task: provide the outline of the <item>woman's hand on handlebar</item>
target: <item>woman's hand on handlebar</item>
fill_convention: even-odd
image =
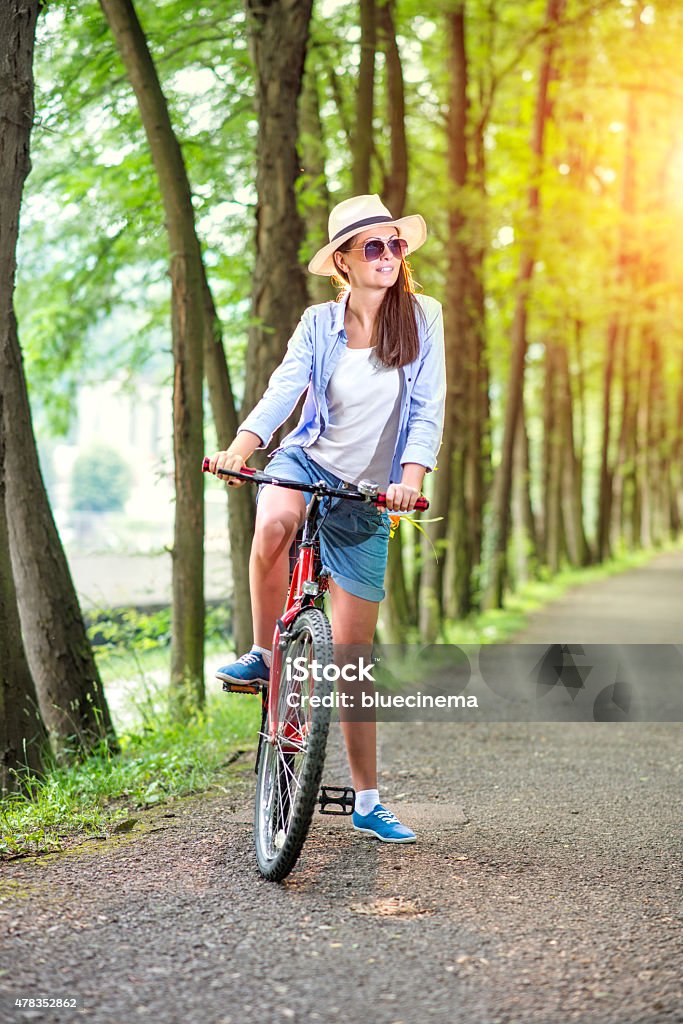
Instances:
[[[208,459],[208,471],[216,475],[219,469],[239,472],[262,441],[257,435],[249,431],[240,431],[226,450],[217,452]],[[230,487],[241,487],[246,481],[227,477],[223,477]]]
[[[387,511],[398,511],[405,512],[413,510],[420,495],[419,489],[402,483],[396,483],[391,485],[387,488],[386,497],[386,507]]]
[[[246,460],[241,453],[229,450],[216,452],[209,460],[208,470],[217,476],[219,470],[240,471]],[[228,486],[235,487],[243,486],[246,481],[228,477],[223,477]]]

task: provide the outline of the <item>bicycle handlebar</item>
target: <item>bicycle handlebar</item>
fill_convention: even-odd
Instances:
[[[386,506],[386,492],[380,492],[374,498],[363,494],[357,490],[331,487],[322,481],[312,484],[272,477],[260,471],[243,465],[240,471],[218,469],[217,474],[221,476],[227,476],[255,483],[269,484],[317,494],[324,496],[340,497],[349,500],[358,500],[368,502],[381,507]],[[426,511],[429,507],[429,501],[421,495],[417,500],[414,509],[420,511]],[[209,472],[210,457],[205,457],[202,466],[202,472]]]

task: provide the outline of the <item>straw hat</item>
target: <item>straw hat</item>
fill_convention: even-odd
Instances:
[[[328,227],[330,242],[316,253],[308,265],[308,270],[312,273],[323,276],[329,276],[337,272],[333,259],[333,253],[357,233],[380,224],[390,224],[395,226],[400,236],[408,241],[408,253],[414,252],[426,241],[427,229],[424,219],[418,214],[395,219],[381,201],[379,195],[361,195],[346,200],[335,206],[329,217]]]

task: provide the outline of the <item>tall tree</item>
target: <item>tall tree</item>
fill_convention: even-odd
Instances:
[[[590,560],[590,553],[583,521],[583,479],[582,462],[578,454],[574,433],[574,419],[573,398],[567,349],[564,344],[559,344],[554,352],[557,398],[557,429],[563,454],[561,484],[561,490],[564,497],[561,507],[564,534],[568,558],[572,565],[578,567],[587,565]]]
[[[674,422],[671,443],[670,473],[669,478],[670,533],[673,538],[679,533],[683,524],[683,346],[678,357],[679,368],[678,385],[674,398]]]
[[[245,0],[249,41],[255,74],[258,123],[257,161],[256,259],[252,292],[252,326],[249,332],[243,413],[250,411],[260,398],[271,374],[283,357],[287,342],[307,303],[306,279],[299,257],[303,234],[303,225],[297,208],[295,186],[299,173],[298,142],[298,101],[301,90],[312,0]]]
[[[24,650],[12,570],[8,529],[6,515],[4,470],[5,462],[5,431],[2,413],[3,399],[0,390],[0,798],[21,787],[27,770],[32,774],[40,774],[43,770],[44,757],[48,744],[47,733],[41,716],[36,692]]]
[[[560,371],[561,347],[553,338],[547,338],[545,346],[546,352],[544,398],[543,502],[544,558],[553,573],[558,573],[564,550],[562,472],[564,462],[567,457],[566,438],[563,434],[561,410],[564,382]],[[525,420],[523,403],[519,412],[520,421]]]
[[[436,522],[432,525],[431,538],[440,556],[440,563],[427,557],[423,571],[420,604],[420,632],[424,636],[434,640],[440,627],[444,606],[444,568],[448,543],[449,579],[457,596],[453,603],[463,612],[469,611],[471,583],[470,535],[465,500],[465,454],[467,445],[468,399],[467,375],[470,369],[467,355],[473,310],[470,298],[471,273],[465,192],[468,181],[468,72],[465,33],[465,4],[457,2],[446,17],[449,43],[448,163],[449,188],[448,231],[449,235],[447,285],[444,318],[446,333],[446,372],[448,389],[443,441],[435,483],[432,508]]]
[[[376,14],[379,40],[386,58],[386,120],[388,125],[389,155],[383,175],[382,192],[383,201],[393,216],[399,218],[403,216],[408,185],[408,152],[405,122],[405,92],[402,61],[396,37],[395,2],[388,0],[377,7]],[[406,630],[415,617],[407,582],[404,561],[404,545],[414,539],[399,528],[389,544],[386,581],[387,594],[384,606],[383,617],[389,642],[398,643],[404,639]],[[362,106],[367,104],[359,89],[358,108],[360,119]]]
[[[524,417],[520,416],[515,440],[513,485],[511,498],[513,530],[516,542],[513,546],[514,583],[518,585],[527,581],[538,561],[538,554],[536,521],[531,500],[531,473],[529,459],[529,441]]]
[[[636,503],[636,487],[637,415],[640,373],[635,359],[633,332],[625,322],[617,333],[615,344],[620,350],[620,366],[621,412],[618,444],[612,488],[610,535],[615,538],[622,538],[629,547],[633,544],[634,537],[633,533],[634,523],[633,513]]]
[[[353,158],[352,171],[353,193],[357,195],[370,193],[370,166],[373,149],[373,134],[375,71],[377,34],[375,0],[359,0],[361,38],[360,43],[360,60],[358,79],[356,122],[353,134]]]
[[[305,248],[309,257],[328,242],[328,220],[330,208],[330,200],[325,168],[325,140],[320,111],[318,56],[315,47],[311,45],[308,49],[304,79],[300,102],[300,120],[299,145],[301,157],[302,173],[299,185],[299,207],[306,227]],[[310,296],[314,302],[324,302],[334,298],[329,279],[318,275],[311,275],[307,283]]]
[[[23,186],[30,167],[29,148],[34,111],[32,63],[36,20],[40,4],[31,0],[12,0],[0,8],[0,178],[4,186],[0,203],[0,396],[3,408],[6,500],[13,573],[27,658],[38,694],[42,715],[59,754],[88,753],[105,738],[115,750],[114,731],[67,563],[54,522],[40,470],[24,374],[13,302],[19,215]],[[5,641],[14,647],[15,695],[24,709],[29,686],[16,646],[21,640],[16,636]],[[4,602],[12,603],[12,588],[4,565]],[[12,630],[17,630],[10,606],[7,621]]]
[[[176,505],[173,556],[173,631],[171,677],[172,698],[176,710],[182,717],[204,701],[204,628],[203,553],[204,511],[201,463],[203,452],[202,384],[205,329],[205,294],[201,254],[195,226],[191,191],[180,146],[173,130],[166,100],[132,0],[99,0],[114,37],[138,103],[158,179],[166,220],[170,253],[171,310],[174,369],[173,413]]]
[[[540,192],[540,176],[543,164],[545,130],[549,114],[549,87],[553,69],[553,60],[556,43],[556,29],[565,5],[565,0],[548,0],[545,16],[546,33],[539,75],[531,142],[532,163],[531,178],[527,199],[530,228],[520,260],[515,308],[511,332],[511,362],[508,382],[501,458],[496,476],[493,516],[493,541],[486,600],[487,606],[502,607],[506,578],[506,564],[510,517],[510,502],[514,445],[518,418],[523,398],[524,370],[527,346],[527,328],[530,289],[534,270],[536,238],[541,199]]]
[[[612,511],[614,469],[612,457],[613,381],[615,375],[618,344],[620,337],[624,346],[628,346],[628,338],[623,332],[619,306],[612,313],[607,329],[606,352],[603,375],[602,433],[600,456],[600,471],[597,518],[597,557],[599,561],[610,557],[612,549],[610,530]],[[615,299],[621,304],[625,284],[633,277],[634,263],[637,259],[636,242],[633,236],[633,218],[635,211],[636,160],[638,131],[638,110],[635,96],[631,92],[628,97],[621,185],[621,205],[622,219],[617,251],[615,255],[614,280]],[[624,410],[628,416],[629,411],[626,406]],[[624,380],[624,388],[629,385]]]
[[[377,20],[382,48],[385,54],[386,66],[387,118],[389,130],[390,144],[389,158],[386,163],[382,192],[383,200],[393,216],[398,218],[403,215],[408,185],[408,150],[405,125],[405,91],[402,61],[396,36],[395,15],[395,0],[383,0],[377,10]]]
[[[237,650],[250,649],[253,639],[253,634],[249,593],[249,554],[254,525],[255,510],[253,494],[249,488],[232,488],[225,486],[228,493],[228,526],[233,589],[232,622],[233,641]],[[223,341],[221,324],[202,261],[204,308],[204,363],[210,401],[219,447],[226,448],[235,436],[239,421]]]

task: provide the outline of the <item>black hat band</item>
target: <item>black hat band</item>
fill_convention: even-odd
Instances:
[[[384,223],[393,223],[394,219],[387,216],[374,216],[356,222],[345,227],[334,235],[330,240],[330,244],[341,236],[350,232],[354,233],[362,228],[375,224]]]

